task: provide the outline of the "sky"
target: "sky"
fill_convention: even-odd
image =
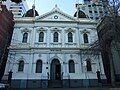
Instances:
[[[73,16],[76,10],[75,5],[75,3],[80,2],[82,2],[82,0],[35,0],[35,7],[39,14],[40,15],[41,15],[52,10],[55,6],[57,3],[57,5],[60,9],[61,10],[66,13],[72,16]],[[30,10],[34,2],[34,0],[26,0],[29,8]]]

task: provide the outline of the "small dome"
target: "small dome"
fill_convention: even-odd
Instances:
[[[24,15],[24,17],[34,17],[34,9],[31,9],[27,11]],[[35,10],[35,16],[39,16],[38,12]]]
[[[80,10],[78,12],[78,18],[87,18],[84,12]],[[74,15],[74,17],[77,17],[77,10]]]

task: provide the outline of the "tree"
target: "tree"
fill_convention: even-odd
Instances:
[[[106,13],[105,13],[105,17],[102,21],[101,23],[105,24],[103,25],[105,26],[101,29],[105,29],[101,31],[103,32],[99,34],[99,37],[101,50],[103,50],[103,51],[108,53],[109,60],[110,66],[111,83],[114,87],[115,83],[115,69],[113,61],[114,61],[113,59],[113,55],[111,49],[112,45],[116,47],[116,49],[118,48],[118,44],[116,43],[120,43],[120,28],[119,30],[120,26],[119,24],[120,22],[120,15],[119,17],[120,13],[120,1],[118,0],[104,0],[102,1],[104,8],[105,12],[108,12]]]
[[[120,1],[118,0],[109,0],[109,4],[105,3],[104,3],[106,7],[107,11],[108,9],[108,14],[111,26],[112,26],[111,29],[112,27],[110,35],[108,35],[109,37],[109,42],[110,40],[109,45],[111,45],[114,39],[114,46],[118,47],[117,46],[117,42],[119,42],[120,44],[120,28],[119,30],[120,26],[118,20],[120,20],[119,18],[120,12]],[[109,69],[113,69],[111,71],[111,81],[114,86],[115,82],[115,78],[114,71],[115,73],[114,67],[112,53],[110,48],[108,49],[109,53],[109,57],[111,58],[110,62],[110,66],[111,68]]]

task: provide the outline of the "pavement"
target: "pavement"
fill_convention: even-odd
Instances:
[[[93,88],[85,87],[87,88],[45,88],[31,89],[7,89],[10,90],[120,90],[120,88],[112,88],[104,87],[106,88],[101,87],[97,87]]]

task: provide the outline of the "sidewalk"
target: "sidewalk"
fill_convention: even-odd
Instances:
[[[106,88],[100,88],[96,87],[94,88],[45,88],[33,89],[8,89],[11,90],[120,90],[120,88],[110,88],[104,87]]]

